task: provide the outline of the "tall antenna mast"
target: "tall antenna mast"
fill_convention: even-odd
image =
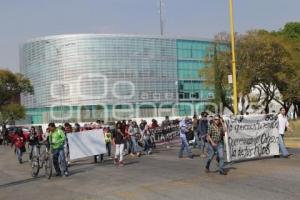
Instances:
[[[163,12],[164,0],[160,0],[160,11],[159,9],[160,17],[160,33],[162,37],[164,34],[164,27],[163,16]]]

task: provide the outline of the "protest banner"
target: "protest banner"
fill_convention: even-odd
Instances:
[[[102,154],[106,153],[106,148],[103,131],[102,129],[94,129],[96,130],[92,130],[79,132],[68,134],[67,135],[69,145],[70,157],[71,160],[82,158],[90,156]]]
[[[273,115],[272,117],[263,115],[251,115],[246,116],[238,116],[235,118],[226,118],[227,129],[228,128],[225,140],[225,145],[227,156],[227,160],[228,162],[232,161],[252,159],[271,156],[279,155],[279,151],[278,140],[279,135],[277,127],[278,127],[278,123],[275,117]]]

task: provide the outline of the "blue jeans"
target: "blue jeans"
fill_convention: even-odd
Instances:
[[[205,149],[205,148],[207,145],[206,146],[207,143],[205,139],[206,136],[200,136],[200,146],[201,144],[200,148],[202,152],[203,154]]]
[[[137,153],[138,149],[137,148],[137,144],[135,136],[131,136],[131,153]]]
[[[196,147],[200,149],[201,147],[201,141],[198,135],[198,133],[195,129],[194,131],[194,135],[195,139],[194,148]]]
[[[224,148],[222,143],[217,144],[217,145],[218,146],[214,147],[210,144],[208,142],[208,158],[206,164],[206,168],[209,169],[210,164],[216,152],[218,157],[219,163],[219,170],[220,172],[224,172]]]
[[[22,153],[21,148],[16,148],[16,152],[18,161],[21,163],[22,162],[22,158],[23,152]]]
[[[53,157],[53,163],[56,173],[61,174],[62,172],[65,173],[63,172],[68,172],[65,156],[64,149],[62,148],[60,149],[53,149],[52,153]]]
[[[186,149],[186,151],[191,158],[192,154],[192,153],[187,140],[186,137],[180,137],[181,141],[181,147],[179,153],[179,157],[182,157],[184,149],[185,151]]]
[[[149,138],[145,138],[143,139],[144,141],[144,151],[147,152],[150,150],[150,143]]]
[[[33,154],[36,155],[37,155],[37,146],[35,145],[29,145],[29,158],[31,161]]]
[[[284,139],[284,135],[280,134],[279,135],[279,140],[278,141],[279,145],[279,149],[283,157],[284,156],[288,156],[289,154],[289,153],[286,148],[285,146]]]

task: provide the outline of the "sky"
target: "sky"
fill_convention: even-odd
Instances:
[[[62,34],[83,33],[141,34],[152,35],[160,35],[159,12],[159,0],[0,0],[0,68],[9,69],[16,72],[19,71],[19,45],[23,42],[29,39],[42,36]],[[165,36],[190,36],[202,38],[211,39],[219,32],[230,32],[229,15],[229,9],[228,0],[164,0],[165,3],[164,8]],[[286,22],[295,21],[300,21],[300,0],[234,0],[235,31],[239,33],[244,33],[249,30],[256,29],[277,30],[283,27]]]

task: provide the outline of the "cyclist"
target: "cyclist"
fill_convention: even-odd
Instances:
[[[56,176],[61,176],[63,172],[64,177],[65,176],[69,176],[69,174],[65,158],[64,147],[65,140],[65,136],[64,132],[60,129],[56,127],[54,123],[49,123],[48,127],[49,129],[49,138],[50,148],[52,152],[53,158],[53,162],[56,173]],[[64,171],[62,172],[61,173],[61,168]],[[60,164],[59,162],[60,160]],[[60,165],[61,163],[61,167]]]

